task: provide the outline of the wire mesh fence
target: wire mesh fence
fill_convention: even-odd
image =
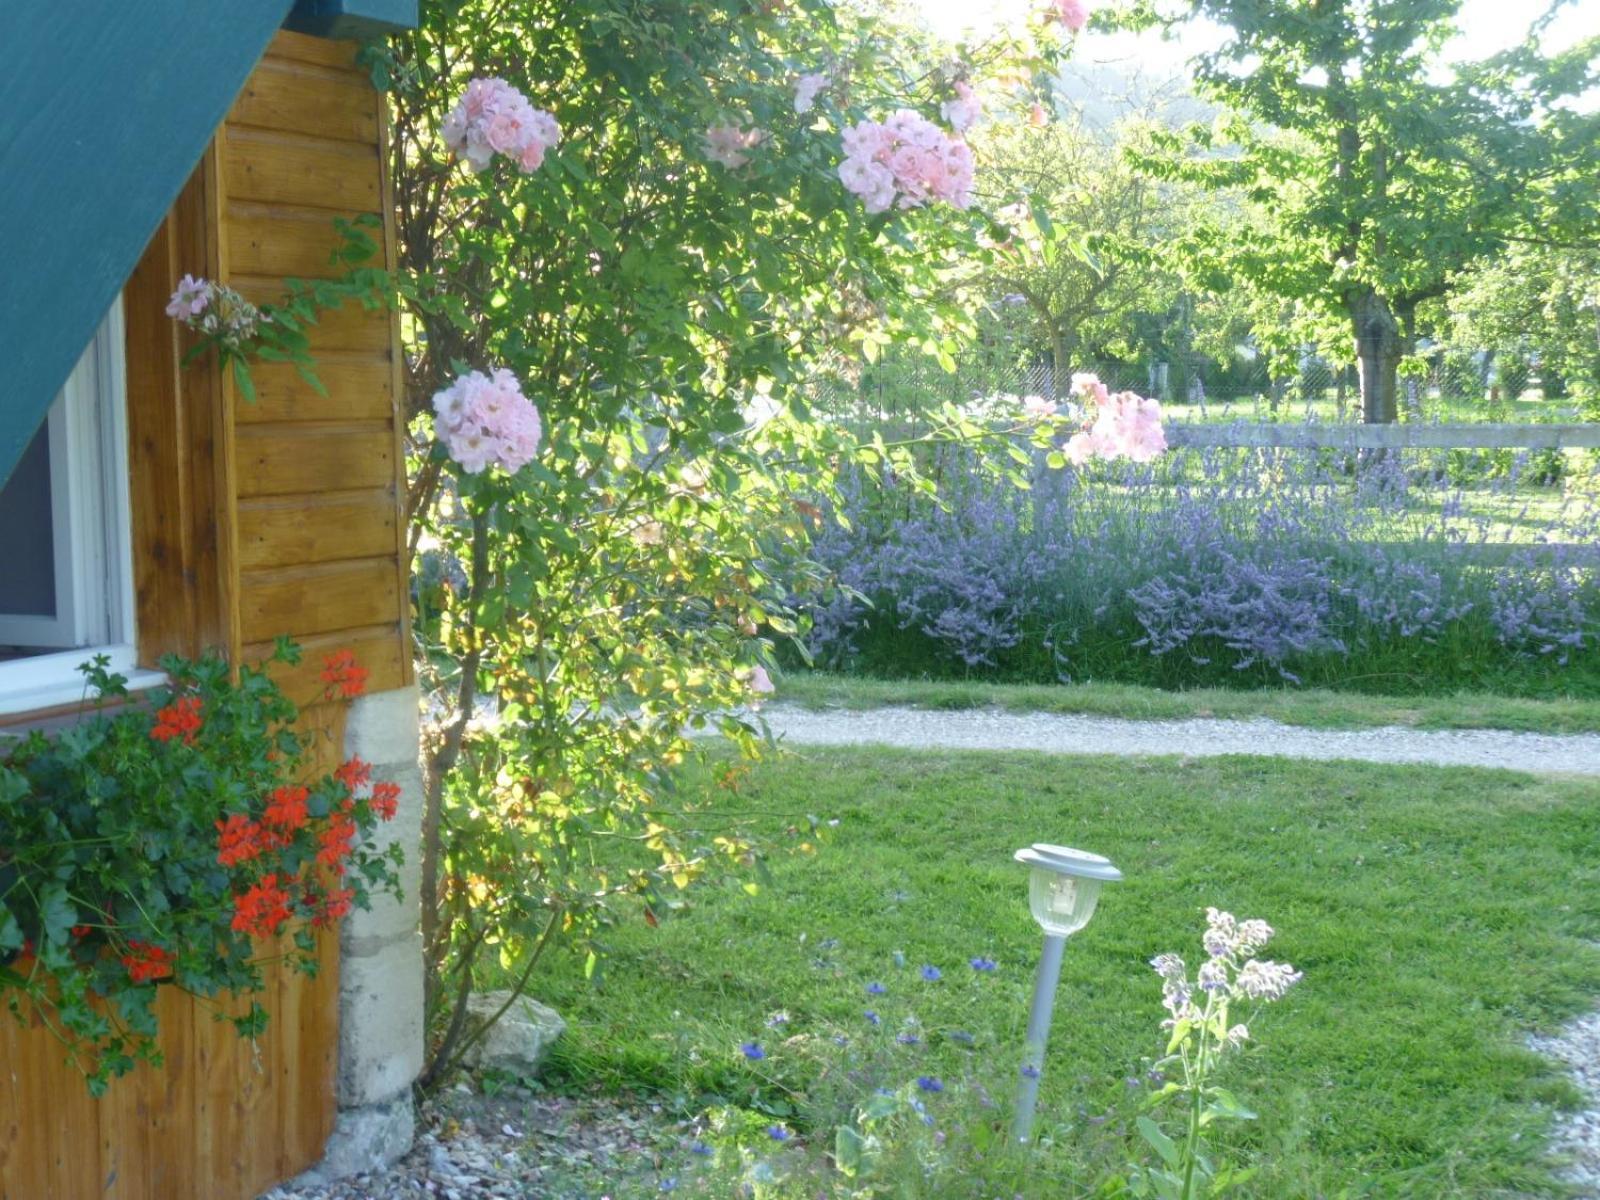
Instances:
[[[1142,364],[1088,360],[1058,374],[1049,362],[964,364],[949,373],[928,357],[892,358],[819,373],[810,381],[807,398],[813,407],[832,418],[861,427],[903,430],[943,403],[966,405],[997,396],[1067,398],[1073,373],[1093,373],[1113,391],[1132,391],[1161,400],[1171,421],[1360,421],[1362,413],[1357,365],[1306,354],[1292,373],[1270,375],[1261,359],[1225,372],[1202,372],[1160,360]],[[1439,349],[1406,360],[1398,385],[1397,405],[1401,421],[1561,421],[1581,418],[1558,380],[1541,374],[1537,362],[1485,350]]]

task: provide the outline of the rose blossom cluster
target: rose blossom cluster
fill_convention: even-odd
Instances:
[[[964,132],[977,122],[982,114],[982,104],[975,91],[965,80],[958,80],[953,85],[954,99],[944,101],[941,105],[941,115],[954,131]]]
[[[1088,428],[1073,435],[1063,448],[1066,458],[1080,467],[1091,459],[1125,457],[1136,462],[1148,462],[1167,449],[1159,402],[1128,392],[1109,394],[1105,385],[1094,374],[1073,375],[1072,387],[1086,407],[1093,406],[1094,420]]]
[[[971,149],[961,138],[951,135],[912,110],[899,110],[883,122],[864,120],[843,132],[844,158],[837,171],[846,189],[863,198],[868,212],[884,212],[895,206],[906,210],[937,199],[965,209],[971,203],[974,163]]]
[[[497,152],[513,160],[523,173],[531,173],[541,165],[548,150],[560,143],[561,129],[551,112],[535,108],[517,88],[499,78],[475,78],[441,124],[441,133],[449,149],[464,160],[474,174],[486,169]]]
[[[796,114],[803,115],[812,111],[818,95],[830,85],[831,79],[827,73],[818,72],[805,74],[799,77],[795,86],[793,105]]]
[[[265,318],[258,309],[232,288],[201,278],[185,274],[170,298],[165,310],[166,314],[204,336],[219,340],[226,349],[237,352],[254,336],[258,326]]]
[[[1089,15],[1089,6],[1086,0],[1051,0],[1053,10],[1060,21],[1069,31],[1077,34],[1087,22]]]
[[[704,136],[704,150],[707,157],[727,169],[732,170],[746,165],[750,160],[749,151],[762,142],[767,136],[766,131],[756,128],[747,129],[728,124],[720,124],[708,128]]]
[[[541,424],[537,409],[522,393],[515,374],[499,367],[487,375],[477,371],[468,372],[433,397],[436,430],[451,457],[469,473],[476,474],[495,464],[512,474],[534,458],[541,441]]]

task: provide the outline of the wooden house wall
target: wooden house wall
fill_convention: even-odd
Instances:
[[[369,689],[388,690],[410,682],[396,317],[351,306],[323,321],[312,337],[324,398],[289,368],[257,365],[258,400],[252,405],[210,361],[183,362],[188,337],[162,311],[178,278],[189,273],[229,282],[253,301],[277,300],[284,276],[332,276],[333,217],[369,213],[385,217],[385,249],[392,265],[383,101],[354,63],[356,46],[283,32],[254,72],[181,197],[155,235],[127,288],[130,459],[140,657],[151,666],[161,654],[221,649],[238,662],[264,659],[278,635],[291,635],[305,650],[304,663],[279,675],[318,737],[310,771],[330,771],[340,755],[343,706],[321,702],[320,664],[327,651],[350,647],[370,671]],[[212,1009],[166,987],[159,993],[165,1067],[141,1068],[94,1101],[53,1036],[0,1015],[0,1200],[245,1200],[318,1161],[336,1114],[338,975],[336,938],[327,936],[317,979],[274,972],[264,999],[273,1019],[258,1043],[243,1042]]]

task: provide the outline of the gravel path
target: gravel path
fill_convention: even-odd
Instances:
[[[964,750],[1025,750],[1062,753],[1207,756],[1249,754],[1313,759],[1487,767],[1551,773],[1600,775],[1600,734],[1560,736],[1491,730],[1425,731],[1396,727],[1355,730],[1319,730],[1286,725],[1264,719],[1237,720],[1205,719],[1142,721],[1094,716],[1015,713],[997,709],[947,711],[893,707],[856,711],[816,711],[777,702],[762,710],[775,736],[795,745],[880,745],[917,749]]]

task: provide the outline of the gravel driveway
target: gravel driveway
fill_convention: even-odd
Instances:
[[[879,745],[916,749],[965,750],[1018,750],[1082,754],[1210,756],[1244,754],[1316,759],[1504,768],[1531,772],[1600,775],[1600,734],[1561,736],[1491,730],[1425,731],[1396,727],[1343,730],[1308,729],[1267,720],[1198,719],[1145,721],[1093,716],[1015,713],[997,709],[937,710],[890,707],[866,710],[813,710],[776,702],[761,711],[775,735],[794,745]]]

